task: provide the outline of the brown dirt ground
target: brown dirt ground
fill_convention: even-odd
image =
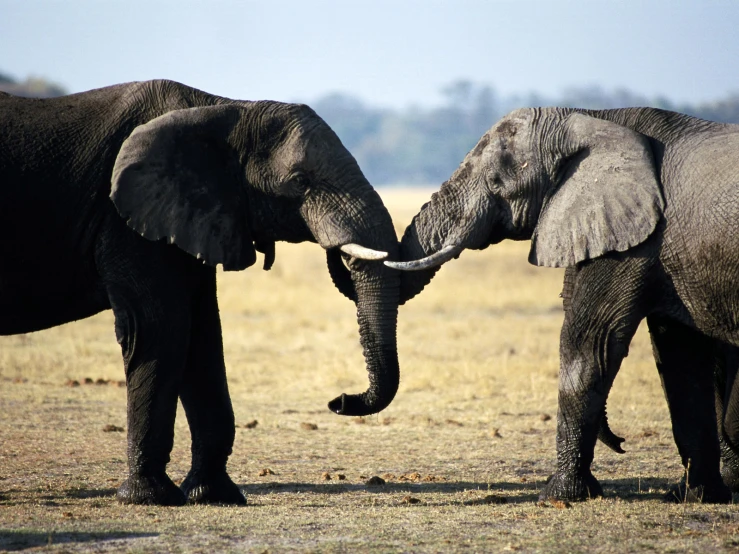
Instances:
[[[238,430],[228,470],[249,498],[246,508],[202,507],[169,508],[121,506],[113,497],[125,474],[125,387],[119,385],[123,371],[110,313],[39,333],[0,338],[0,550],[58,552],[231,552],[455,552],[459,551],[584,552],[730,552],[739,550],[739,514],[736,505],[668,505],[659,499],[682,472],[645,329],[640,329],[608,402],[611,427],[627,438],[625,455],[618,455],[599,444],[593,469],[603,485],[607,498],[574,504],[538,505],[536,496],[554,463],[561,271],[531,267],[526,261],[528,243],[505,243],[482,252],[467,252],[443,269],[425,292],[400,310],[399,340],[402,380],[395,402],[381,414],[361,419],[339,417],[327,411],[326,402],[341,392],[364,391],[366,382],[353,305],[334,290],[317,245],[279,245],[274,269],[218,275],[226,359]],[[382,194],[401,232],[431,192],[426,190],[386,190]],[[183,414],[179,412],[169,473],[177,483],[186,475],[189,462],[189,435]]]

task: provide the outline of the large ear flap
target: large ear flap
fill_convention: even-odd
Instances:
[[[240,116],[239,109],[234,106],[212,106],[171,111],[136,128],[123,144],[117,157],[113,171],[111,197],[119,213],[131,228],[150,240],[165,239],[210,265],[223,264],[225,270],[239,270],[250,266],[257,260],[247,217],[248,210],[244,193],[245,175],[237,154],[231,150],[226,140]]]
[[[562,176],[542,208],[538,223],[533,235],[529,261],[534,264],[553,267],[567,267],[612,251],[624,251],[644,241],[654,230],[663,212],[664,202],[656,173],[656,167],[650,146],[646,137],[623,126],[578,113],[569,115],[564,122],[564,143],[572,145],[571,151],[565,153],[566,162],[559,172]]]

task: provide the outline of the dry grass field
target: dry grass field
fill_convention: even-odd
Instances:
[[[278,245],[276,266],[269,273],[256,269],[219,275],[219,293],[230,387],[238,426],[229,472],[248,497],[248,507],[132,507],[117,504],[114,492],[125,476],[125,391],[122,364],[110,313],[43,332],[0,339],[0,550],[58,552],[220,552],[499,552],[736,552],[739,547],[739,511],[736,505],[668,505],[660,500],[681,469],[646,332],[641,328],[608,402],[613,431],[626,437],[626,454],[618,455],[599,444],[593,470],[603,485],[606,498],[570,505],[537,504],[538,491],[554,466],[561,271],[531,267],[526,261],[528,243],[506,243],[482,252],[467,252],[445,267],[422,295],[399,310],[400,389],[393,405],[378,415],[361,419],[336,417],[325,406],[338,393],[364,391],[367,381],[358,340],[354,306],[333,288],[318,245]],[[388,190],[382,192],[400,233],[431,192]],[[178,483],[189,468],[189,432],[180,410],[169,474]],[[375,475],[386,484],[366,484]]]

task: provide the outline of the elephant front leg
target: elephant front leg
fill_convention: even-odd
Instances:
[[[177,397],[186,355],[189,327],[189,316],[173,307],[172,318],[167,320],[145,312],[140,301],[132,303],[122,298],[110,296],[116,319],[116,333],[122,347],[126,372],[127,393],[128,453],[129,476],[119,489],[117,495],[118,500],[127,504],[185,505],[185,496],[166,474],[166,470],[173,444]],[[151,306],[157,303],[154,299]]]
[[[560,367],[557,432],[557,469],[540,494],[540,499],[582,500],[603,495],[602,488],[591,472],[595,446],[608,393],[645,309],[639,302],[646,268],[633,260],[626,259],[619,261],[606,258],[585,265],[575,273],[569,269],[564,292],[566,312],[560,339]]]
[[[561,363],[560,375],[559,402],[556,443],[557,447],[557,463],[556,470],[547,483],[540,495],[540,500],[552,499],[565,500],[585,500],[603,495],[602,487],[592,474],[590,467],[594,457],[594,450],[609,388],[592,361],[583,356],[565,363]]]
[[[222,336],[216,296],[215,270],[206,270],[210,273],[197,292],[193,304],[192,338],[180,396],[190,427],[192,439],[192,466],[181,487],[191,504],[222,504],[245,505],[246,501],[238,486],[231,480],[226,471],[227,460],[232,451],[235,434],[235,422],[227,385],[222,343]]]

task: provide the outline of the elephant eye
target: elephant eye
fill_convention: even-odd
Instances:
[[[505,152],[501,152],[498,157],[498,163],[501,169],[505,171],[509,171],[515,166],[514,158],[513,154],[506,150]]]
[[[298,173],[293,174],[292,179],[293,182],[301,187],[307,187],[309,184],[309,178],[305,173],[301,172],[296,172]]]
[[[496,172],[489,176],[489,181],[491,184],[491,190],[497,190],[502,188],[504,184],[503,180],[500,173]]]
[[[285,190],[290,192],[290,196],[303,194],[308,190],[310,183],[310,179],[307,174],[301,171],[296,171],[290,175],[285,184]]]

